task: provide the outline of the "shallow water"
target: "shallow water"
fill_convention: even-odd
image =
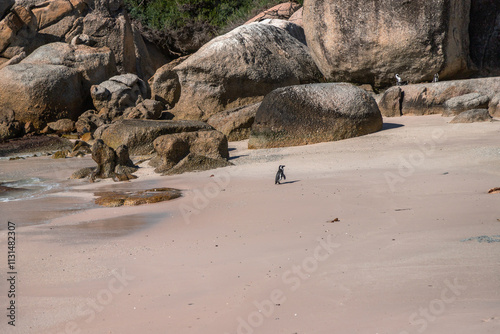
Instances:
[[[64,189],[64,185],[60,182],[44,179],[37,177],[31,177],[29,178],[0,183],[0,186],[8,188],[6,190],[0,193],[0,202],[8,202],[40,197],[53,192]]]
[[[74,225],[68,225],[53,227],[52,229],[57,231],[59,237],[62,235],[66,237],[79,236],[83,242],[97,238],[120,237],[131,233],[140,231],[145,228],[160,221],[169,215],[165,213],[159,214],[136,214],[84,222]]]
[[[38,157],[11,161],[5,160],[0,161],[0,211],[1,215],[0,230],[5,230],[8,221],[15,222],[17,226],[25,226],[45,223],[55,218],[70,214],[95,206],[88,198],[76,196],[69,197],[64,194],[71,190],[74,186],[83,184],[83,180],[69,180],[70,175],[79,168],[93,165],[90,158],[74,159],[53,159],[46,157]]]

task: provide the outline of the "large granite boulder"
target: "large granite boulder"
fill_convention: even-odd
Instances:
[[[167,172],[173,168],[189,155],[194,155],[207,158],[215,161],[221,159],[224,166],[231,165],[226,161],[229,158],[227,138],[220,132],[213,130],[205,130],[203,131],[188,132],[164,135],[157,138],[154,142],[155,151],[157,155],[152,164],[157,167],[155,172],[162,173]],[[186,161],[181,164],[184,165],[188,162]],[[193,160],[192,156],[189,160]]]
[[[108,47],[103,47],[99,48],[87,46],[82,44],[78,45],[72,45],[59,42],[44,45],[38,48],[19,63],[26,64],[37,64],[41,65],[46,64],[61,65],[78,70],[81,73],[84,93],[84,99],[88,98],[90,94],[90,87],[100,83],[109,78],[117,74],[117,70],[113,53]]]
[[[181,89],[180,99],[171,111],[177,119],[191,119],[206,120],[215,113],[229,109],[258,102],[269,92],[280,87],[316,82],[320,80],[322,76],[310,55],[307,47],[284,30],[268,24],[253,23],[241,26],[224,35],[215,38],[205,45],[201,49],[179,65],[174,68],[177,74]]]
[[[500,77],[461,80],[441,81],[434,83],[426,83],[402,86],[392,87],[385,91],[379,103],[380,112],[385,116],[416,115],[442,114],[446,112],[445,102],[452,98],[472,93],[477,93],[490,99],[489,108],[494,110],[495,104],[493,98],[500,90]]]
[[[37,33],[37,22],[36,18],[31,11],[24,7],[23,6],[15,5],[5,17],[0,22],[0,54],[1,56],[9,59],[23,52],[25,47],[31,43]],[[29,51],[33,51],[32,47]]]
[[[382,117],[375,101],[371,95],[362,89],[346,83],[332,83],[330,84],[314,84],[286,87],[275,90],[265,97],[257,112],[248,145],[249,148],[264,148],[292,146],[339,140],[364,135],[380,130],[382,126]]]
[[[17,3],[0,23],[0,28],[3,32],[0,36],[0,55],[7,58],[11,58],[23,52],[28,54],[40,46],[45,44],[64,40],[65,36],[72,28],[74,23],[85,14],[89,8],[86,0],[52,0],[50,1],[18,1]],[[5,26],[12,28],[5,30]]]
[[[0,69],[0,105],[5,109],[13,110],[17,121],[24,123],[31,122],[35,129],[42,130],[48,122],[64,118],[76,120],[82,111],[85,94],[83,90],[81,73],[76,69],[62,65],[40,64],[21,63]]]
[[[122,1],[95,0],[96,10],[91,12],[84,17],[80,26],[73,28],[87,35],[92,37],[97,47],[108,46],[114,53],[119,73],[137,73],[136,66],[135,50],[133,29],[129,18]]]
[[[117,72],[112,52],[107,48],[95,48],[84,45],[72,45],[58,42],[41,46],[17,64],[6,66],[0,70],[0,104],[5,108],[13,110],[16,115],[16,120],[26,123],[31,121],[36,131],[43,129],[46,123],[65,118],[77,119],[86,106],[90,105],[90,86],[99,83]]]
[[[80,44],[99,47],[109,47],[114,55],[119,73],[135,73],[145,80],[152,76],[157,68],[164,64],[167,60],[154,45],[145,42],[139,30],[131,23],[122,0],[50,0],[48,1],[17,1],[7,14],[0,22],[0,66],[5,66],[5,62],[23,53],[28,55],[42,45],[55,42],[65,42],[73,45]]]
[[[160,136],[174,133],[189,132],[203,130],[214,130],[211,126],[203,122],[195,121],[143,120],[131,120],[120,120],[114,123],[102,126],[95,131],[94,138],[103,140],[109,147],[116,148],[121,145],[126,145],[129,149],[130,154],[135,155],[143,155],[152,154],[154,151],[153,141]]]
[[[210,117],[206,122],[225,135],[229,141],[236,141],[248,139],[250,135],[251,128],[254,122],[257,111],[261,103],[254,104],[220,112]]]
[[[461,75],[467,68],[469,60],[469,42],[468,33],[470,0],[433,0],[423,1],[363,0],[359,1],[327,0],[322,1],[304,0],[303,23],[308,45],[319,68],[328,80],[368,83],[378,86],[387,86],[394,83],[394,75],[398,73],[411,82],[431,81],[435,73],[439,73],[441,78],[451,78]]]
[[[173,69],[187,59],[190,56],[185,56],[179,58],[160,67],[148,81],[151,88],[151,98],[159,101],[171,108],[177,103],[180,97],[181,88],[177,74]]]

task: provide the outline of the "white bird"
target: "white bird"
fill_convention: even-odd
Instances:
[[[406,85],[409,83],[406,81],[403,82],[401,76],[400,78],[399,74],[397,74],[395,75],[397,82],[397,86]]]

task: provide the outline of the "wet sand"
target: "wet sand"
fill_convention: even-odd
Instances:
[[[453,125],[440,116],[385,118],[384,130],[367,136],[337,142],[268,150],[246,150],[246,141],[230,143],[233,166],[210,171],[164,177],[154,174],[150,168],[141,168],[138,179],[125,183],[72,181],[62,190],[40,199],[0,203],[3,221],[17,222],[17,315],[15,328],[8,326],[5,317],[0,324],[0,331],[10,333],[395,333],[499,333],[500,326],[500,242],[480,242],[472,237],[500,235],[500,194],[488,194],[489,189],[500,186],[500,122]],[[182,189],[184,196],[168,202],[132,207],[104,208],[92,204],[94,192],[115,189],[147,189],[153,187],[169,187]],[[88,166],[89,158],[64,160],[56,169],[53,161],[38,160],[0,161],[3,178],[13,174],[64,180],[79,166]],[[274,186],[274,175],[279,164],[285,165],[286,182]],[[51,208],[54,216],[40,220],[44,206]],[[2,284],[0,305],[7,305],[6,290]],[[6,245],[6,232],[4,228],[0,233],[1,244]],[[7,273],[5,255],[0,270]]]

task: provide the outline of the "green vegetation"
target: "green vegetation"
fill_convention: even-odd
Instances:
[[[124,0],[132,17],[148,27],[160,30],[164,28],[171,29],[180,28],[193,21],[203,22],[220,29],[235,21],[245,20],[252,16],[256,11],[264,10],[285,1],[281,0]],[[303,0],[295,1],[302,4]]]
[[[162,40],[168,44],[168,49],[183,53],[192,52],[201,44],[218,34],[225,32],[244,22],[260,12],[287,0],[125,0],[129,13],[134,20],[139,21],[145,30],[149,30],[154,35],[163,35]],[[302,4],[303,0],[294,0]]]

